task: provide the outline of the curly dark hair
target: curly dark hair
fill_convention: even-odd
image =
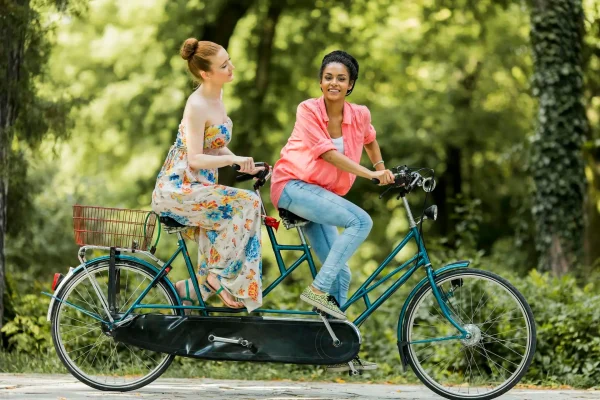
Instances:
[[[331,63],[340,63],[345,66],[349,73],[350,79],[353,83],[352,88],[347,91],[346,96],[350,95],[355,87],[356,81],[358,79],[359,65],[355,58],[348,53],[340,50],[336,50],[328,54],[323,58],[322,63],[319,74],[320,79],[322,79],[324,70],[327,65]]]

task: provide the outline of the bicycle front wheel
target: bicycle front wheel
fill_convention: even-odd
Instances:
[[[87,266],[88,274],[83,270],[72,276],[56,296],[63,301],[56,301],[52,314],[52,337],[58,356],[70,372],[83,383],[100,390],[115,391],[127,391],[137,389],[157,379],[168,367],[175,356],[159,353],[115,341],[104,323],[95,318],[108,320],[101,298],[97,295],[96,288],[107,299],[109,267],[108,261],[104,260]],[[155,271],[140,263],[116,259],[115,267],[118,272],[116,296],[117,309],[119,313],[124,313],[147,287],[156,275]],[[143,300],[143,304],[154,304],[177,305],[178,301],[175,294],[163,278],[156,286],[152,287]],[[138,309],[137,312],[159,312],[173,315],[177,313],[175,309]]]
[[[535,353],[536,331],[532,312],[526,301],[516,288],[503,278],[486,271],[465,269],[445,273],[436,278],[436,284],[453,317],[470,335],[469,339],[434,340],[455,336],[460,332],[444,317],[430,285],[423,286],[411,301],[407,309],[403,331],[409,364],[422,382],[436,393],[449,399],[472,399],[485,400],[497,397],[511,389],[525,374]]]

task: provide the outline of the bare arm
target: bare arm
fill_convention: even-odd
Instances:
[[[228,155],[235,156],[235,154],[226,146],[218,150],[218,155]]]
[[[380,147],[378,144],[377,140],[373,140],[373,141],[369,143],[364,145],[367,154],[372,164],[382,161],[382,157]],[[386,169],[384,163],[380,163],[375,166],[375,169],[379,171]]]
[[[250,157],[243,157],[237,156],[226,148],[218,153],[218,155],[209,155],[203,153],[204,143],[204,134],[206,123],[208,118],[201,100],[195,99],[190,99],[191,103],[192,111],[187,121],[186,133],[186,141],[188,152],[188,162],[190,167],[195,170],[206,169],[215,169],[236,164],[240,165],[240,172],[254,174],[258,171],[254,166],[254,160]]]
[[[321,158],[329,163],[342,170],[364,178],[370,179],[375,177],[374,172],[366,168],[355,162],[343,154],[336,150],[329,150],[321,155]]]
[[[343,154],[336,150],[331,150],[322,154],[321,158],[338,168],[344,171],[349,172],[355,175],[370,179],[374,178],[379,180],[381,185],[390,184],[394,181],[394,177],[391,171],[383,169],[375,171],[372,171],[355,162]]]

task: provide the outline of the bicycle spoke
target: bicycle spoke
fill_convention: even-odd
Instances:
[[[142,284],[147,280],[145,278],[136,288],[132,294],[126,301],[124,304],[124,305],[128,304],[130,299],[137,293],[137,291]],[[124,307],[122,307],[121,310],[119,310],[120,313],[123,308]]]
[[[73,340],[77,340],[79,337],[84,335],[88,333],[98,329],[99,328],[93,328],[85,332],[79,336],[75,337],[74,338],[64,342],[62,343],[65,344],[72,342]]]
[[[423,292],[416,305],[409,307],[410,314],[409,355],[421,379],[425,379],[444,392],[455,394],[465,398],[479,398],[515,384],[515,374],[523,368],[523,360],[530,356],[530,350],[527,317],[519,299],[505,285],[487,277],[484,273],[471,274],[467,272],[463,275],[451,275],[445,280],[436,283],[453,317],[470,335],[464,339],[422,343],[412,343],[416,341],[448,337],[453,328],[439,311],[432,287]]]
[[[451,303],[449,299],[446,304],[450,307],[450,308],[458,320],[457,322],[464,325],[464,321],[466,320],[470,320],[466,312],[464,312],[460,306],[461,305],[455,305]],[[457,312],[457,308],[458,310],[460,312]],[[462,317],[461,315],[462,312]]]
[[[514,353],[518,355],[522,355],[522,354],[517,352],[505,343],[510,341],[508,341],[499,339],[492,339],[492,341],[486,343],[491,343],[493,342],[498,343],[502,345]],[[511,343],[514,345],[521,347],[526,348],[526,346],[517,344],[515,343]],[[483,342],[481,343],[485,343],[487,342]]]
[[[82,356],[87,354],[93,350],[98,344],[98,340],[103,339],[103,337],[101,333],[97,338],[94,344],[82,347],[83,348],[79,348],[72,351],[73,352],[80,349],[92,346],[93,347],[86,352],[78,356],[74,361],[75,361],[81,357]]]
[[[479,367],[479,366],[475,360],[473,352],[471,348],[469,347],[468,349],[471,356],[471,361],[472,359],[473,363],[477,369],[478,372],[480,376],[481,377],[483,378],[484,376],[481,371]]]
[[[485,348],[484,346],[476,346],[481,348],[485,351],[485,355],[484,356],[493,363],[496,367],[500,367],[503,370],[509,373],[510,376],[512,373],[501,365],[496,362],[490,357],[489,358],[488,352]],[[505,375],[503,375],[503,379],[505,379]],[[476,348],[474,349],[479,352]]]
[[[142,349],[115,341],[110,335],[110,324],[92,320],[91,316],[78,309],[72,308],[65,303],[60,303],[55,323],[58,327],[52,335],[63,356],[63,361],[69,366],[72,372],[102,387],[118,390],[129,386],[161,372],[173,356]],[[149,287],[154,277],[143,268],[124,263],[118,265],[120,273],[119,293],[117,298],[119,311],[124,311],[143,291],[148,290],[145,298],[153,304],[174,305],[174,300],[169,295],[168,288],[162,283]],[[88,274],[82,274],[78,279],[66,285],[61,300],[71,302],[86,311],[102,315],[103,309],[96,294],[96,290],[91,288]],[[90,268],[89,273],[97,283],[102,293],[108,291],[108,262],[100,267]],[[160,313],[177,314],[174,309],[159,310]],[[127,299],[123,304],[119,299]]]
[[[485,291],[482,295],[482,297],[478,303],[477,304],[474,315],[475,316],[480,309],[483,309],[483,306],[487,303],[490,298],[491,297],[487,297],[485,301],[480,305],[479,305],[481,300],[485,295]],[[472,323],[475,323],[473,322],[475,321],[471,320]]]
[[[99,315],[96,310],[95,306],[91,305],[80,293],[79,291],[75,290],[75,291],[78,295],[81,301],[89,306],[89,308],[93,310],[94,312],[95,313]],[[73,301],[74,304],[79,305]],[[84,308],[86,307],[81,307]]]
[[[497,317],[491,320],[488,318],[487,320],[480,324],[481,326],[485,325],[490,324],[499,320],[500,318],[508,316],[509,314],[513,314],[511,313],[516,310],[518,311],[518,309],[514,309],[508,312],[504,312],[500,313]],[[516,319],[520,319],[520,317],[515,317],[517,318],[508,319],[508,321]]]

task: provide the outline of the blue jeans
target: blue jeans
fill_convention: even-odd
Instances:
[[[335,297],[339,304],[343,305],[347,300],[351,274],[347,261],[367,237],[372,227],[372,219],[364,210],[347,200],[321,187],[298,180],[292,180],[286,184],[277,206],[287,210],[311,222],[304,229],[313,249],[322,264],[321,268],[312,285],[320,291],[326,292]],[[338,234],[337,227],[345,228],[342,234]]]

